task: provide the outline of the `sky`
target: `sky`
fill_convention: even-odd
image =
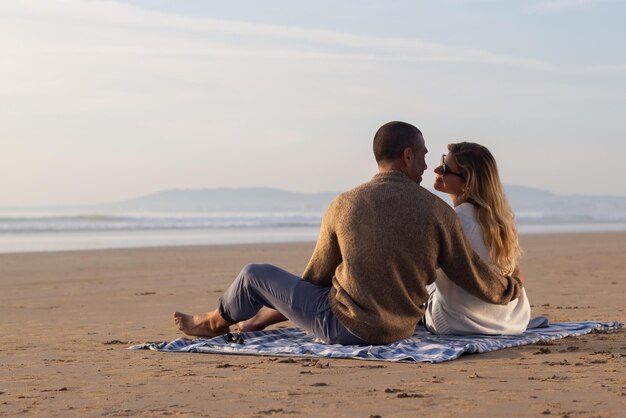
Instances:
[[[415,124],[425,135],[428,169],[422,184],[431,188],[434,178],[432,172],[449,142],[470,141],[486,145],[496,157],[503,183],[539,188],[561,194],[626,195],[625,169],[626,143],[626,1],[620,0],[423,0],[215,1],[203,0],[1,0],[0,11],[0,207],[89,204],[123,200],[171,188],[272,187],[301,192],[344,191],[370,179],[376,171],[371,142],[377,127],[393,119]]]

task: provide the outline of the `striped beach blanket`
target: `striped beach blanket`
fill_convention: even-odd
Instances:
[[[244,332],[244,333],[207,339],[178,339],[171,342],[149,343],[135,345],[128,348],[134,350],[147,349],[166,352],[182,352],[251,355],[273,356],[343,358],[384,361],[437,363],[453,360],[464,354],[489,352],[517,346],[550,341],[572,336],[578,336],[595,331],[610,331],[622,328],[623,324],[619,322],[566,322],[549,324],[546,317],[539,317],[532,320],[527,331],[521,335],[511,336],[496,336],[474,335],[465,336],[443,335],[434,335],[419,326],[412,337],[388,345],[354,346],[331,345],[323,343],[299,328],[286,328],[267,331]]]

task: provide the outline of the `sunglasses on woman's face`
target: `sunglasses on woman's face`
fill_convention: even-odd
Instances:
[[[446,176],[447,174],[451,174],[459,177],[464,180],[464,176],[462,174],[452,171],[449,167],[445,162],[445,160],[446,154],[443,154],[441,160],[441,176]]]

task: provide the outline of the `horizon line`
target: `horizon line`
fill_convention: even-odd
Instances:
[[[0,206],[0,210],[4,211],[13,210],[36,209],[52,209],[82,207],[93,207],[126,203],[133,200],[140,199],[166,192],[177,191],[189,192],[208,191],[215,191],[222,190],[226,191],[249,190],[269,190],[304,195],[335,194],[339,194],[348,190],[331,190],[312,192],[297,191],[284,188],[267,186],[217,186],[213,187],[178,187],[164,188],[157,191],[145,193],[134,197],[95,203],[58,203],[26,205],[21,204],[5,205]],[[503,184],[506,193],[507,188],[514,187],[528,189],[535,191],[549,193],[559,197],[578,197],[601,198],[626,198],[626,195],[591,194],[585,193],[559,193],[547,189],[530,186],[515,184]],[[431,186],[421,186],[432,192],[443,194],[445,193],[438,192]]]

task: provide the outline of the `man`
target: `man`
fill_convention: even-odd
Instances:
[[[423,305],[428,299],[427,285],[435,280],[437,267],[441,268],[451,280],[474,295],[491,303],[504,304],[518,297],[523,286],[518,277],[503,277],[493,271],[473,252],[451,207],[419,185],[426,167],[425,158],[427,151],[422,133],[415,127],[405,122],[389,122],[379,129],[374,138],[374,150],[379,172],[368,182],[340,195],[331,203],[324,216],[316,247],[302,278],[270,265],[247,265],[221,298],[218,309],[202,315],[173,314],[179,330],[191,336],[215,336],[228,332],[229,326],[252,318],[264,306],[275,309],[296,324],[328,343],[367,345],[372,344],[386,344],[412,336],[417,323],[424,313]]]

